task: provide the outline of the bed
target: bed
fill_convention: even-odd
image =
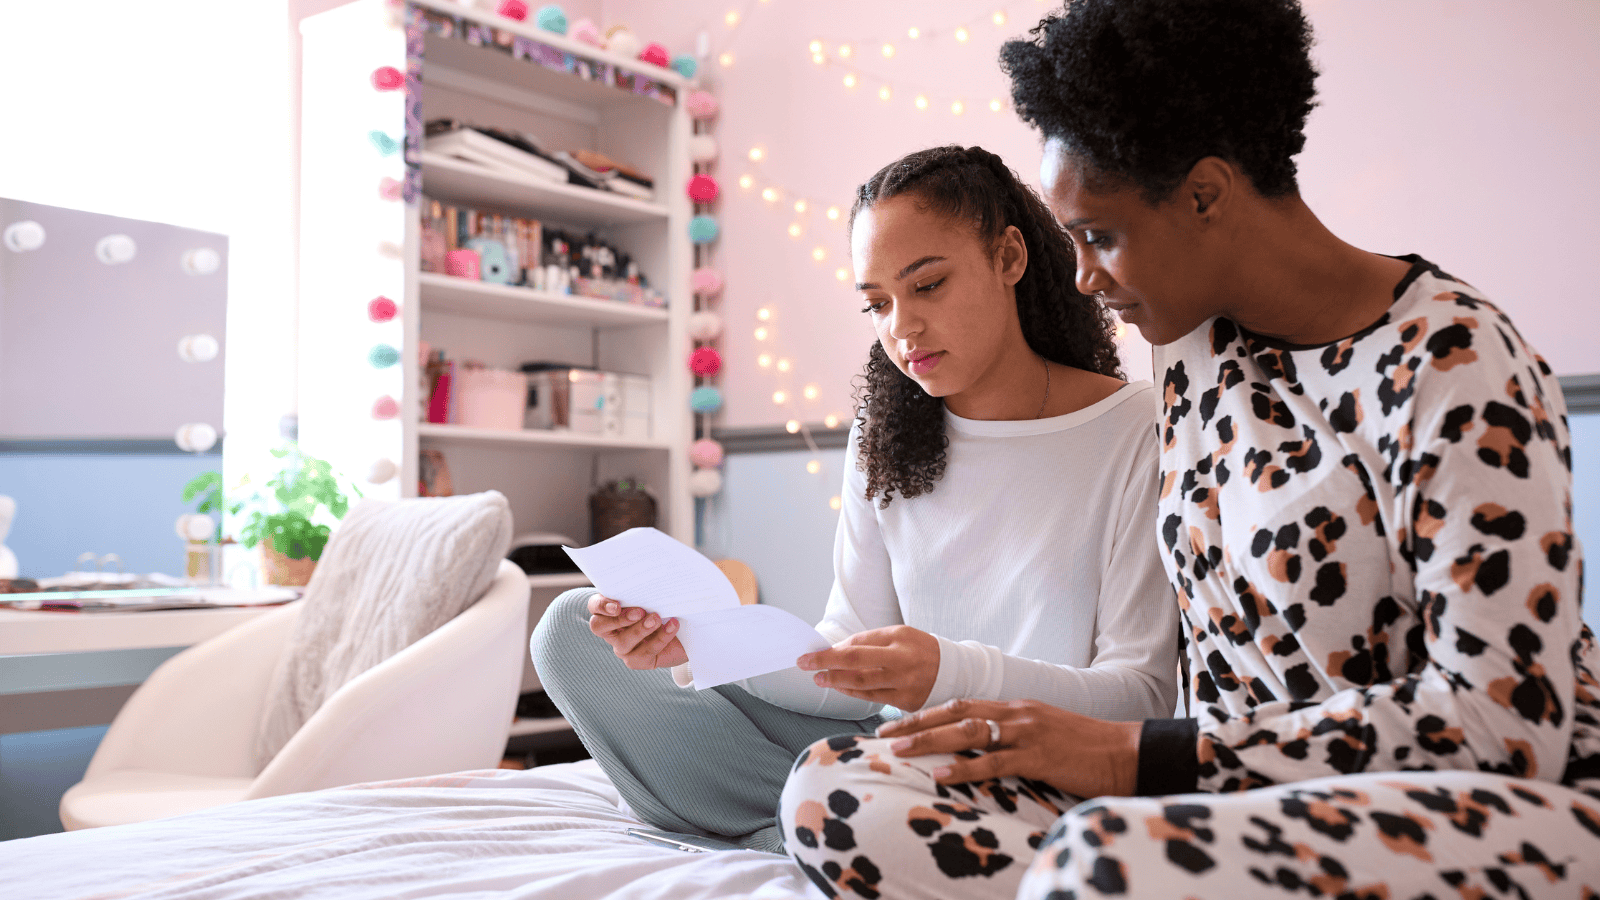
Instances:
[[[625,833],[628,827],[644,827],[625,810],[618,794],[595,762],[585,761],[524,770],[488,770],[369,784],[255,800],[149,822],[0,842],[0,883],[8,900],[222,900],[226,898],[461,898],[593,900],[689,900],[732,897],[783,900],[820,897],[788,857],[743,849],[697,854],[655,845]]]

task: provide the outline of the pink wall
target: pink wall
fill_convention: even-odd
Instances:
[[[594,14],[603,28],[623,22],[645,40],[660,40],[675,52],[692,52],[699,32],[710,35],[713,55],[733,53],[731,69],[710,62],[705,77],[724,105],[714,132],[723,150],[718,264],[727,278],[723,426],[738,427],[850,414],[850,382],[872,341],[850,292],[832,273],[848,261],[844,229],[821,215],[829,204],[847,210],[853,187],[884,163],[909,150],[940,143],[981,144],[1005,157],[1031,183],[1037,183],[1038,141],[1008,112],[990,113],[987,101],[1008,96],[995,60],[999,43],[1026,30],[1049,5],[1040,0],[883,2],[843,0],[568,0],[568,18]],[[1600,5],[1589,0],[1304,0],[1318,38],[1321,104],[1311,117],[1301,166],[1303,194],[1336,232],[1360,246],[1386,253],[1418,252],[1491,293],[1560,374],[1600,371],[1600,305],[1578,263],[1600,246],[1600,109],[1591,92],[1600,79]],[[806,43],[814,39],[868,51],[821,67],[812,63]],[[1132,377],[1149,377],[1149,349],[1134,335],[1124,339],[1124,364]],[[340,4],[341,0],[292,0],[291,19]],[[755,365],[762,350],[793,362],[787,375]],[[755,341],[756,311],[771,308],[770,341]],[[876,97],[885,78],[895,85],[890,103]],[[949,35],[958,23],[971,29],[964,45]],[[784,193],[772,204],[758,195],[768,185]],[[891,60],[875,49],[886,38],[897,48]],[[927,112],[911,105],[919,90],[931,99]],[[1010,17],[998,28],[988,17],[997,7]],[[816,402],[800,396],[807,383],[820,388]],[[771,399],[780,388],[792,399],[781,409]],[[767,152],[758,164],[746,156],[757,145]],[[755,179],[749,192],[736,185],[742,173]],[[861,81],[853,91],[841,83],[853,71]],[[911,24],[925,30],[919,41],[906,38]],[[956,98],[968,106],[958,117],[948,109]],[[805,215],[792,211],[795,198],[810,204]],[[731,10],[742,14],[732,29],[723,18]],[[810,257],[818,245],[827,251],[822,264]],[[799,240],[786,232],[796,222],[803,228]]]
[[[829,203],[847,208],[853,186],[901,152],[942,142],[978,143],[1000,154],[1032,183],[1037,183],[1038,140],[1008,113],[989,113],[987,101],[1007,94],[994,57],[1001,40],[1027,29],[1047,5],[1023,0],[994,4],[1011,14],[998,28],[971,2],[864,3],[859,0],[675,0],[604,0],[602,27],[619,22],[678,51],[689,50],[701,30],[711,35],[713,51],[734,53],[732,68],[710,67],[724,110],[715,132],[723,150],[720,262],[728,280],[724,426],[740,427],[850,412],[849,383],[872,339],[857,304],[832,272],[847,261],[844,230],[817,215]],[[1420,252],[1495,297],[1560,374],[1600,371],[1600,305],[1579,265],[1600,243],[1600,117],[1591,91],[1600,80],[1600,5],[1584,0],[1305,0],[1318,37],[1321,104],[1311,118],[1301,166],[1303,193],[1336,232],[1361,246],[1387,253]],[[888,37],[898,52],[888,61],[876,49],[845,64],[813,65],[805,44],[816,37],[830,43]],[[795,366],[788,376],[757,368],[756,309],[774,309],[772,345]],[[907,26],[950,29],[965,21],[972,33],[966,45],[945,37],[907,40]],[[770,400],[775,388],[794,394],[808,382],[820,386],[819,400],[781,409]],[[1125,364],[1134,377],[1149,377],[1148,349],[1134,337],[1125,342]],[[791,196],[769,205],[755,193],[769,183],[810,201],[807,215],[794,215]],[[882,76],[902,84],[889,104],[875,96]],[[925,113],[910,105],[918,87],[934,101]],[[737,177],[748,172],[757,180],[754,191],[739,191]],[[812,262],[809,250],[820,245],[828,251],[825,265]],[[852,70],[863,82],[852,92],[840,82]],[[732,8],[744,14],[733,30],[722,19]],[[752,145],[767,150],[759,164],[745,158]],[[964,115],[948,112],[956,97],[968,101]],[[792,221],[805,228],[799,241],[785,233]]]

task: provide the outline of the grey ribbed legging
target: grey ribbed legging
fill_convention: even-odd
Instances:
[[[677,687],[669,670],[633,671],[613,654],[608,644],[589,630],[587,604],[595,589],[583,587],[560,595],[541,618],[530,642],[533,660],[543,687],[640,820],[667,831],[715,837],[752,849],[783,853],[783,840],[775,818],[785,780],[796,755],[815,741],[835,735],[871,731],[882,719],[851,721],[808,716],[766,703],[733,684],[700,691]]]

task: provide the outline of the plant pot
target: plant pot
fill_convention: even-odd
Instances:
[[[294,559],[280,553],[272,546],[270,538],[262,541],[260,545],[263,579],[266,584],[281,586],[305,586],[309,581],[316,566],[316,560],[308,558]]]

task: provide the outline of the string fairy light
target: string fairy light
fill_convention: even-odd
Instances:
[[[855,65],[856,61],[873,54],[892,64],[900,57],[898,41],[912,41],[925,44],[948,40],[958,48],[971,48],[983,43],[982,36],[996,33],[994,29],[1007,29],[1014,20],[1027,21],[1038,15],[1042,0],[1015,1],[985,12],[974,10],[971,19],[944,23],[909,23],[894,35],[883,34],[843,38],[812,35],[805,45],[817,65]],[[986,105],[993,114],[1007,111],[1010,105],[1001,99],[964,96],[938,96],[885,73],[874,73],[854,69],[840,78],[844,88],[852,91],[872,83],[877,85],[877,95],[881,101],[890,102],[898,94],[912,97],[915,108],[921,112],[936,107],[948,108],[952,115],[960,116],[970,109]],[[1010,37],[1009,30],[1000,33],[1002,37]]]
[[[899,53],[892,39],[876,39],[869,41],[828,41],[818,38],[808,41],[807,48],[815,66],[852,65],[874,47],[884,60],[895,60]],[[808,212],[814,207],[801,193],[773,183],[759,184],[756,174],[744,173],[736,180],[740,190],[748,192],[759,188],[759,196],[770,205],[791,197],[795,217],[785,229],[792,238],[799,239],[807,229]],[[736,60],[732,47],[755,9],[767,7],[771,0],[745,0],[741,8],[727,11],[723,17],[726,28],[714,42],[722,44],[702,52],[702,57],[716,59],[723,69],[732,68]],[[810,453],[804,468],[813,476],[822,472],[821,452],[802,417],[794,414],[785,423],[786,432],[800,435]],[[774,312],[770,306],[762,306],[755,312],[758,323],[753,332],[764,348],[776,345],[778,336],[773,326]],[[755,357],[758,368],[770,371],[774,369],[787,376],[795,367],[791,359],[764,350]],[[938,29],[912,24],[904,33],[909,40],[933,38],[945,34]],[[899,93],[890,80],[872,77],[880,101],[890,102]],[[864,86],[868,78],[853,69],[842,73],[839,83],[848,91]],[[781,385],[771,394],[774,405],[794,410],[795,395]],[[842,214],[838,205],[816,206],[826,223],[840,227]],[[816,403],[822,394],[816,383],[805,383],[799,390],[799,396],[809,403]],[[844,420],[838,413],[827,413],[821,425],[830,430],[840,427]],[[749,150],[749,162],[760,165],[767,157],[766,149],[757,145]],[[824,265],[829,254],[820,243],[810,253],[817,264]],[[831,511],[842,509],[841,495],[834,494],[827,499]],[[833,271],[837,280],[848,281],[851,272],[842,265]],[[926,97],[926,92],[910,91],[905,95]],[[965,105],[966,98],[954,98]]]

